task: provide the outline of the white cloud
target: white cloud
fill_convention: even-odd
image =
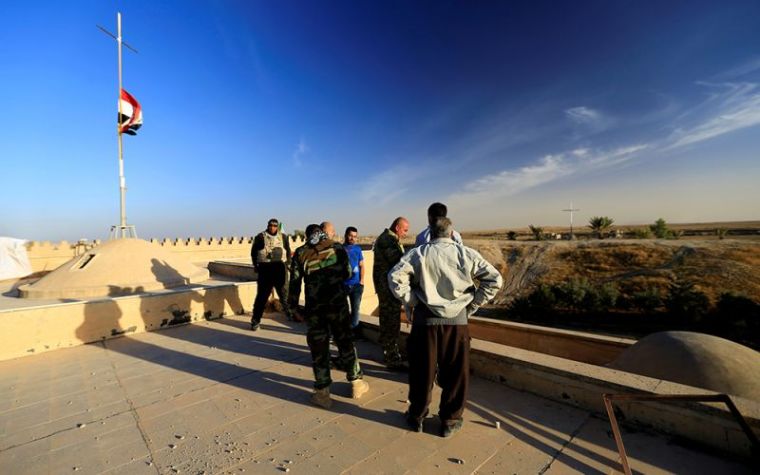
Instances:
[[[421,170],[404,165],[400,165],[384,171],[372,176],[361,185],[360,190],[360,198],[365,202],[381,206],[391,202],[408,191],[411,184],[421,176]]]
[[[544,156],[533,164],[513,169],[509,169],[493,174],[487,175],[472,181],[464,186],[462,191],[450,196],[449,201],[455,206],[463,208],[470,208],[489,205],[496,199],[514,195],[530,189],[544,185],[574,174],[586,172],[620,164],[635,157],[642,151],[651,147],[646,144],[638,144],[610,150],[592,150],[588,148],[579,148],[563,153]]]
[[[510,196],[520,192],[555,180],[572,172],[572,167],[567,164],[564,155],[559,155],[548,155],[542,158],[535,164],[525,166],[515,169],[504,170],[498,173],[484,176],[465,185],[463,191],[452,195],[448,200],[456,207],[470,207],[490,203],[497,198]]]
[[[301,138],[294,151],[292,155],[293,162],[296,167],[299,167],[303,165],[302,157],[309,153],[310,149],[305,142],[303,138]]]
[[[640,151],[650,148],[649,144],[638,144],[627,146],[607,151],[600,151],[590,152],[585,149],[586,153],[578,158],[582,159],[579,164],[579,168],[600,168],[606,166],[616,165],[634,158]]]
[[[682,115],[681,120],[697,114],[707,117],[689,126],[676,129],[668,138],[662,150],[670,150],[701,142],[744,128],[760,125],[760,92],[756,83],[728,83],[718,84],[700,83],[700,85],[718,90],[711,93],[705,101],[690,112]]]
[[[599,123],[602,119],[602,114],[598,111],[584,106],[580,106],[565,110],[565,113],[568,118],[575,123],[587,125],[589,124],[593,125]]]
[[[572,151],[571,150],[571,154],[579,158],[587,157],[590,151],[588,148],[579,148]]]
[[[746,75],[754,72],[760,70],[760,57],[753,57],[743,63],[716,76],[717,78],[728,79],[734,79],[738,77]]]

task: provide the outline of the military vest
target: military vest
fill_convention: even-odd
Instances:
[[[264,242],[264,247],[258,251],[257,259],[258,263],[282,262],[286,262],[287,258],[283,241],[282,233],[278,231],[274,236],[269,234],[268,232],[263,232]]]

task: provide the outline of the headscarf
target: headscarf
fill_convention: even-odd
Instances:
[[[327,239],[327,235],[320,229],[316,229],[308,238],[308,243],[313,246],[315,246],[320,242],[326,239]]]
[[[306,240],[307,244],[314,246],[323,240],[327,239],[327,235],[322,231],[321,227],[317,224],[311,224],[306,227]]]

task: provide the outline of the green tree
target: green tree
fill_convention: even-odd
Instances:
[[[588,228],[589,226],[599,239],[603,239],[608,233],[614,222],[612,218],[605,216],[595,216],[590,218]]]
[[[516,241],[517,239],[517,233],[514,231],[509,231],[507,234],[507,239],[511,241]]]
[[[631,302],[632,306],[645,313],[650,314],[663,305],[663,301],[659,289],[656,287],[649,287],[641,291],[634,292],[631,297]]]
[[[540,241],[544,239],[544,231],[542,227],[534,226],[532,224],[528,226],[530,231],[533,235],[535,240]]]
[[[704,317],[708,310],[709,306],[709,299],[704,293],[695,288],[694,284],[690,282],[676,281],[669,286],[669,293],[664,302],[665,306],[670,314],[677,319],[685,323],[697,323]]]
[[[526,319],[540,319],[544,320],[555,315],[556,298],[554,293],[552,287],[546,284],[539,284],[529,295],[517,298],[511,302],[508,308],[508,312],[513,318]]]
[[[574,277],[559,284],[555,285],[553,289],[557,299],[557,303],[562,306],[577,312],[582,311],[587,303],[587,294],[593,292],[594,290],[587,279]]]
[[[731,326],[738,330],[746,332],[750,334],[757,334],[758,329],[760,329],[760,305],[751,299],[741,294],[733,292],[725,292],[720,295],[717,303],[714,318],[714,324],[717,326]]]
[[[656,238],[663,239],[670,237],[671,231],[669,230],[665,221],[663,218],[659,218],[654,224],[649,227],[652,232]]]

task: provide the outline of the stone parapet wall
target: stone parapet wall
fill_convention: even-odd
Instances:
[[[191,262],[204,264],[210,261],[225,259],[249,259],[253,236],[245,236],[243,237],[203,237],[148,239],[149,242],[157,243],[175,253],[184,255]],[[67,241],[54,242],[46,241],[31,241],[27,243],[27,253],[34,273],[51,271],[73,258],[100,244],[101,240],[88,241],[84,240],[72,243]],[[293,248],[303,244],[303,240],[291,238]]]
[[[187,289],[92,300],[47,304],[0,310],[0,361],[122,336],[167,328],[175,325],[220,318],[226,315],[238,314],[249,308],[255,295],[256,282],[241,282],[221,285],[201,285]]]
[[[479,339],[474,335],[480,322],[470,323],[471,336],[470,367],[473,374],[519,390],[529,392],[554,401],[575,406],[607,420],[602,394],[650,394],[673,395],[693,394],[708,395],[717,394],[712,391],[635,374]],[[615,410],[619,422],[631,428],[656,431],[715,450],[749,458],[754,450],[750,441],[725,405],[701,402],[615,402]],[[755,434],[760,434],[760,402],[731,395],[732,400]],[[366,337],[375,342],[379,342],[379,319],[364,315],[362,319]],[[410,325],[401,325],[402,348],[410,331]]]

